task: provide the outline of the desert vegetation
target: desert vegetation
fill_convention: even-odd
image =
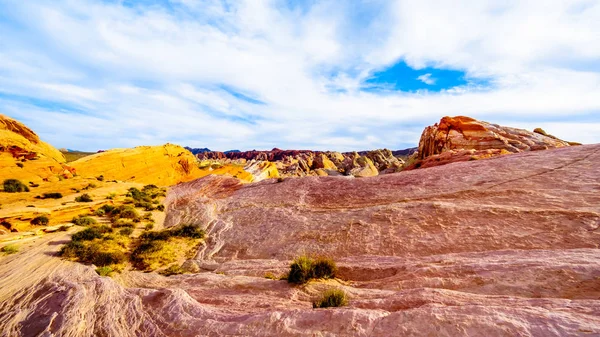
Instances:
[[[49,224],[50,220],[48,216],[46,215],[40,215],[42,216],[38,216],[33,219],[32,219],[30,223],[33,225],[40,226],[45,226]]]
[[[0,252],[4,253],[7,255],[13,254],[18,252],[20,250],[14,245],[6,245],[0,249]]]
[[[135,188],[130,188],[126,195],[130,203],[118,205],[105,204],[88,214],[82,214],[72,219],[73,224],[88,227],[72,235],[72,241],[61,248],[60,255],[65,258],[83,263],[93,264],[97,267],[96,272],[103,276],[109,276],[115,272],[119,272],[128,266],[141,270],[151,271],[158,270],[164,275],[173,275],[183,273],[182,268],[175,263],[191,255],[206,234],[200,227],[192,224],[187,224],[168,229],[157,231],[152,231],[154,224],[152,213],[148,212],[141,215],[136,208],[155,210],[155,204],[162,206],[157,198],[165,196],[165,191],[153,185],[147,185],[142,190]],[[108,218],[110,225],[100,225],[92,216]],[[135,235],[136,227],[144,230],[141,235]]]
[[[29,187],[20,181],[16,179],[8,179],[4,180],[3,185],[4,192],[12,193],[23,192],[29,192]]]
[[[337,271],[336,263],[332,259],[325,257],[319,257],[315,259],[306,255],[302,255],[294,259],[290,267],[290,271],[287,279],[289,283],[302,284],[307,282],[311,279],[327,279],[334,278]]]
[[[59,199],[63,198],[63,195],[61,193],[55,192],[52,192],[48,193],[43,193],[41,197],[39,198],[44,199]]]
[[[329,289],[322,293],[320,298],[313,302],[313,308],[320,308],[337,307],[346,306],[348,303],[347,294],[343,290],[339,289]]]
[[[92,202],[93,200],[91,196],[89,194],[85,193],[80,196],[76,197],[75,200],[77,202]]]

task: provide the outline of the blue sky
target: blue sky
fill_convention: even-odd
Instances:
[[[528,129],[540,127],[562,138],[587,143],[600,143],[600,1],[534,1],[477,1],[339,0],[335,1],[263,0],[54,0],[0,0],[0,112],[24,122],[55,146],[94,151],[100,149],[172,143],[218,150],[288,148],[351,150],[382,148],[398,149],[415,146],[424,127],[447,115],[466,115],[496,123]]]

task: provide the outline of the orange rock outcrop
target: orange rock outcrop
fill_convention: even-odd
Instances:
[[[202,177],[207,175],[198,168],[197,161],[192,153],[180,146],[171,144],[166,144],[161,146],[145,146],[123,149],[114,149],[85,157],[70,163],[76,169],[78,174],[84,177],[96,177],[102,175],[105,180],[116,180],[168,186]]]
[[[42,141],[36,133],[21,123],[7,116],[0,114],[0,179],[12,178],[22,180],[38,183],[42,181],[57,181],[60,177],[67,178],[72,177],[74,171],[65,164],[65,157],[56,149],[50,145]]]
[[[418,151],[415,163],[407,168],[427,167],[436,166],[454,162],[482,159],[504,154],[541,150],[570,146],[577,143],[567,142],[541,132],[532,132],[521,129],[497,125],[463,116],[444,117],[435,125],[425,128],[420,139]]]

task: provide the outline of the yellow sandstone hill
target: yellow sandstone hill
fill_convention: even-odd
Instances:
[[[126,181],[167,186],[189,181],[207,175],[198,168],[197,161],[192,153],[180,146],[171,144],[166,144],[161,146],[143,146],[125,149],[114,149],[82,158],[69,164],[76,169],[78,175],[85,177],[97,177],[102,176],[107,180],[113,180]]]
[[[50,145],[44,142],[30,129],[21,123],[7,116],[0,114],[0,179],[13,178],[38,183],[42,181],[58,181],[60,176],[67,178],[72,177],[72,170],[65,163],[65,157],[56,149]]]

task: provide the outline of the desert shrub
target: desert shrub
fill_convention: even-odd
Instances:
[[[201,239],[205,237],[205,231],[196,225],[186,224],[174,228],[170,230],[172,236],[181,237],[194,238]]]
[[[105,226],[97,226],[95,227],[91,227],[87,228],[82,231],[75,233],[72,237],[72,241],[88,241],[103,237],[104,234],[112,232],[112,228]]]
[[[17,162],[16,165],[21,168],[25,167],[24,166],[24,164],[20,162]]]
[[[50,193],[43,193],[42,198],[45,199],[58,199],[63,198],[63,195],[60,193],[56,192],[52,192]]]
[[[97,222],[96,220],[88,216],[82,215],[73,218],[71,222],[79,226],[88,226],[96,224]]]
[[[120,207],[119,210],[119,217],[122,218],[131,219],[135,219],[139,218],[139,215],[137,211],[132,207],[124,206],[126,207]]]
[[[327,279],[334,278],[337,271],[337,267],[335,263],[332,259],[324,257],[319,257],[314,261],[313,266],[313,277],[316,278]]]
[[[80,196],[76,197],[75,200],[77,202],[92,202],[93,200],[89,194],[85,193]]]
[[[111,200],[112,200],[118,195],[115,193],[111,193],[107,195],[106,199]]]
[[[96,271],[98,275],[103,276],[110,276],[111,273],[112,275],[113,270],[111,267],[107,266],[102,266],[104,267],[99,267],[94,271]]]
[[[34,182],[29,182],[29,187],[33,187],[34,188],[39,187],[39,184],[33,183]]]
[[[92,258],[89,262],[97,266],[105,266],[122,263],[126,261],[126,257],[125,254],[119,251],[114,251],[110,252],[104,251],[98,251]]]
[[[119,232],[120,235],[129,236],[133,233],[133,228],[129,227],[124,227],[126,228],[122,228]]]
[[[154,228],[154,224],[150,223],[148,225],[147,223],[144,229],[147,231],[149,231],[153,229]]]
[[[24,184],[18,180],[16,179],[7,179],[3,181],[4,192],[12,193],[21,192],[29,192],[29,188]]]
[[[137,208],[144,208],[146,212],[147,211],[151,211],[155,210],[155,206],[150,202],[142,201],[141,202],[137,202],[133,205]]]
[[[105,179],[103,175],[101,175],[95,178],[99,181],[104,181],[104,179]]]
[[[116,207],[112,205],[108,204],[106,204],[102,206],[97,210],[100,210],[106,214],[107,214],[111,215],[113,211],[114,211]]]
[[[290,271],[288,275],[288,282],[293,283],[301,284],[306,283],[309,279],[313,278],[313,260],[309,257],[305,255],[295,258],[290,267]]]
[[[159,272],[160,275],[167,276],[176,275],[185,273],[185,270],[180,266],[176,264],[174,265],[172,265],[165,269]]]
[[[152,213],[145,213],[143,217],[141,218],[144,220],[153,220]]]
[[[163,212],[165,210],[165,206],[161,204],[157,206],[156,209],[157,210]]]
[[[16,253],[19,251],[18,247],[13,245],[6,245],[1,248],[0,251],[8,255]]]
[[[172,236],[170,232],[166,230],[162,230],[164,231],[159,231],[153,232],[155,231],[149,231],[141,234],[140,237],[142,240],[149,241],[164,241],[168,240]]]
[[[292,283],[301,284],[305,283],[309,280],[315,278],[321,278],[323,279],[334,278],[337,270],[336,264],[332,259],[324,257],[320,257],[315,260],[305,255],[295,258],[290,267],[290,271],[288,275],[288,282]]]
[[[36,217],[29,222],[33,225],[41,226],[45,226],[49,224],[50,219],[46,215],[43,215]]]
[[[329,289],[322,294],[321,298],[314,302],[313,303],[313,308],[318,308],[337,307],[346,306],[348,303],[347,295],[343,290],[339,289]]]
[[[92,189],[97,187],[97,185],[93,183],[91,183],[89,184],[81,189],[86,190]]]
[[[64,225],[62,227],[61,225],[58,229],[58,231],[68,231],[69,227]]]
[[[0,225],[4,227],[5,228],[10,230],[12,228],[12,224],[9,222],[5,220],[1,220],[3,221],[0,221]]]
[[[101,208],[100,208],[95,211],[94,210],[94,215],[99,216],[101,217],[105,215],[107,213]]]
[[[141,201],[151,202],[151,197],[145,192],[140,191],[140,190],[134,187],[133,187],[128,190],[128,192],[126,196],[131,198],[136,201],[140,202]]]
[[[115,228],[132,228],[136,226],[131,222],[131,221],[123,219],[118,219],[112,223],[112,227]]]

